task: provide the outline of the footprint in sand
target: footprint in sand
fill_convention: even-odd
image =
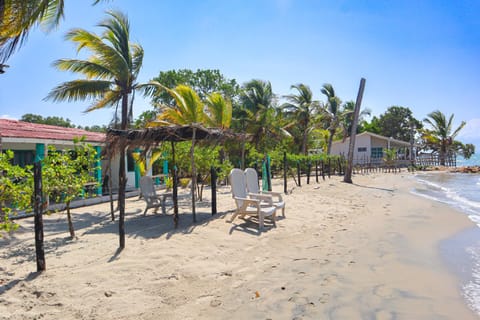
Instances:
[[[330,298],[330,294],[328,293],[323,293],[321,297],[320,296],[319,301],[322,305],[323,304],[329,303],[328,302]]]

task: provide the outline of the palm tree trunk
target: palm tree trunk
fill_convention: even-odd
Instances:
[[[302,153],[305,155],[307,155],[307,150],[308,134],[306,129],[303,134],[302,149]]]
[[[119,192],[118,196],[119,218],[119,245],[120,249],[125,248],[125,202],[126,177],[125,152],[125,137],[121,137],[120,150],[119,178]],[[122,99],[122,109],[121,130],[127,130],[128,108],[128,94],[124,93]]]
[[[327,149],[327,155],[330,155],[332,143],[333,142],[333,138],[335,134],[335,130],[329,130],[330,136],[329,134]]]

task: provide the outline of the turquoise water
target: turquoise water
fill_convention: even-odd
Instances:
[[[446,260],[462,278],[462,293],[467,303],[471,309],[480,315],[480,174],[446,173],[448,172],[425,172],[416,175],[417,184],[411,193],[450,205],[469,217],[477,226],[477,227],[454,238],[446,246],[448,251],[443,250]],[[478,156],[465,161],[463,165],[480,165]]]

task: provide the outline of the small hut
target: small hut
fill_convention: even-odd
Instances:
[[[145,152],[163,143],[168,142],[172,143],[173,161],[175,165],[175,150],[174,146],[176,142],[187,141],[192,141],[191,154],[192,175],[191,192],[193,221],[196,222],[195,202],[196,174],[194,159],[194,148],[196,140],[205,140],[217,143],[223,140],[230,138],[241,137],[245,140],[245,134],[236,134],[231,131],[217,128],[206,128],[199,124],[192,124],[181,126],[165,126],[155,127],[138,130],[127,130],[109,129],[107,132],[107,155],[111,156],[118,152],[123,148],[142,148]],[[174,188],[173,196],[174,208],[174,217],[175,227],[177,227],[178,221],[178,209],[176,193],[176,188]],[[176,179],[176,175],[174,171],[174,180]]]

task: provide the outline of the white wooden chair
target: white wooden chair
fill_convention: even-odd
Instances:
[[[259,225],[259,230],[263,230],[264,226],[264,221],[266,217],[270,217],[275,227],[276,213],[276,207],[272,206],[261,206],[261,201],[263,200],[250,197],[247,192],[245,175],[242,170],[235,168],[230,171],[229,180],[231,188],[232,196],[236,204],[236,210],[230,221],[231,223],[238,215],[242,218],[247,215],[250,216],[254,216],[258,217]]]
[[[269,191],[261,191],[259,187],[258,180],[258,176],[256,170],[252,168],[245,169],[246,183],[248,193],[254,198],[259,194],[263,195],[262,200],[262,204],[273,205],[278,209],[282,209],[282,214],[285,218],[285,202],[282,197],[281,193],[277,192]]]
[[[140,186],[141,194],[146,203],[146,207],[144,211],[144,216],[149,208],[155,208],[155,214],[160,206],[164,215],[166,213],[165,204],[167,198],[172,198],[172,193],[167,193],[157,194],[154,186],[152,177],[148,176],[143,176],[140,180]]]

